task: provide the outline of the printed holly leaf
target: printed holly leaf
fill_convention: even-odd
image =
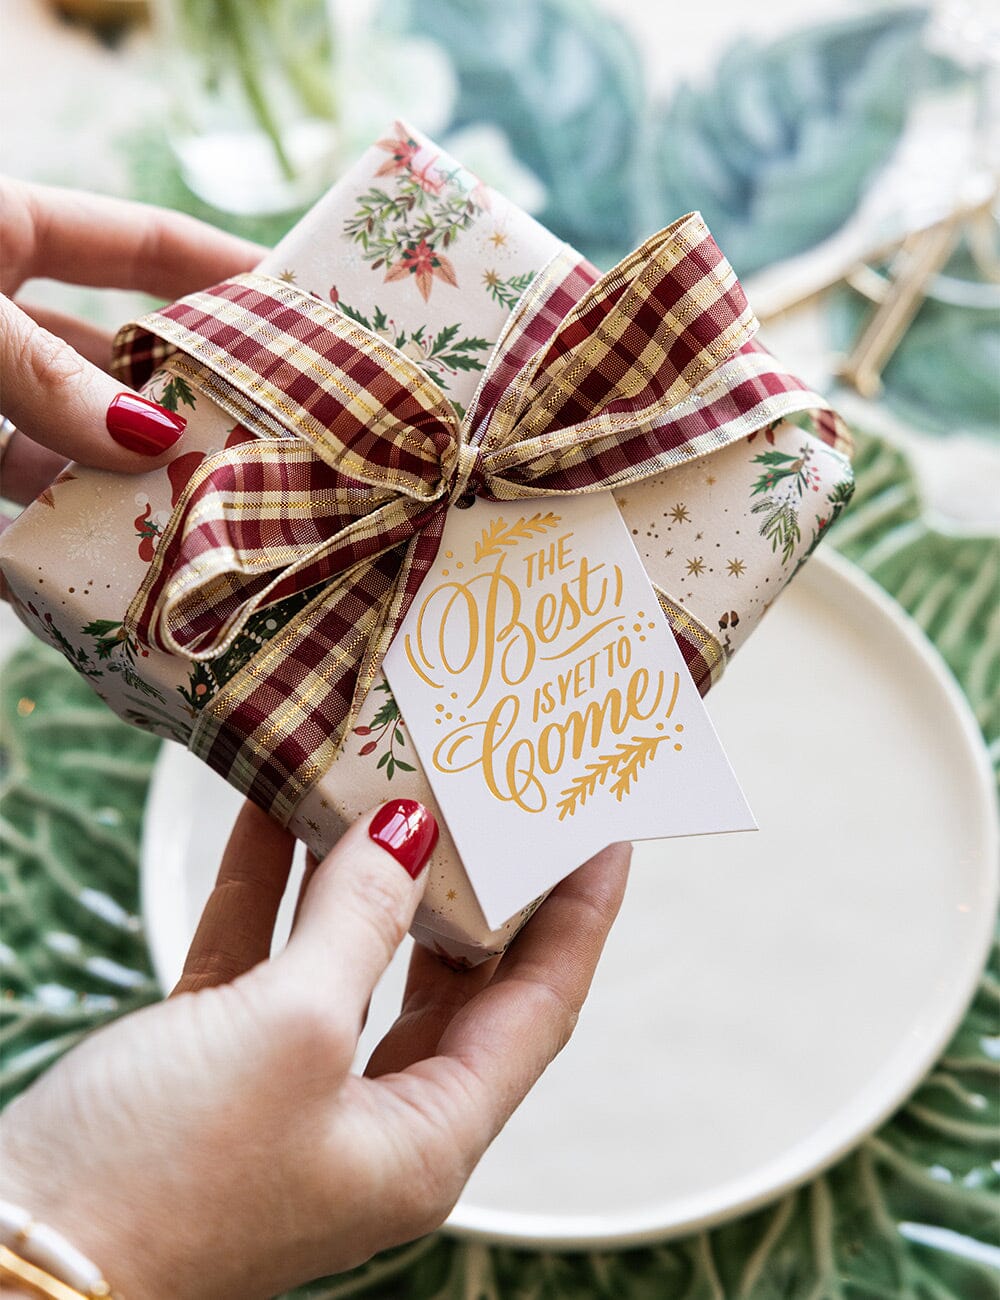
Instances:
[[[365,328],[374,331],[377,327],[359,310],[341,300],[336,305],[341,312]]]
[[[799,455],[794,455],[777,450],[773,450],[759,454],[753,458],[754,463],[773,465],[789,464],[799,459]]]
[[[83,630],[84,634],[97,637],[106,635],[121,628],[121,620],[96,619],[90,622],[84,626]]]
[[[159,403],[166,409],[176,413],[180,404],[195,408],[195,397],[190,387],[181,376],[173,376],[168,381],[159,398]]]
[[[431,347],[431,354],[436,355],[445,351],[455,338],[459,329],[458,323],[442,328],[437,335],[434,340]]]
[[[373,731],[387,725],[399,716],[399,709],[394,698],[390,698],[381,705],[373,717],[370,726]]]
[[[467,371],[482,371],[485,367],[485,363],[474,357],[468,356],[462,353],[450,353],[440,359],[456,370]]]

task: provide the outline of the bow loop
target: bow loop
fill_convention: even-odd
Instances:
[[[342,478],[302,443],[259,440],[236,445],[203,460],[181,496],[143,584],[126,615],[125,624],[141,641],[194,661],[209,661],[224,653],[252,615],[295,594],[327,582],[359,563],[372,560],[410,537],[426,508],[407,496],[379,492]]]
[[[333,469],[371,487],[392,489],[420,500],[430,500],[441,491],[441,467],[460,435],[457,414],[440,387],[405,354],[331,305],[290,284],[250,272],[148,314],[117,336],[112,372],[125,380],[141,377],[152,363],[168,361],[221,407],[262,437],[303,440]]]
[[[277,630],[203,707],[189,743],[198,754],[283,821],[340,749],[391,640],[436,557],[448,510],[478,494],[498,500],[603,490],[638,481],[727,445],[792,412],[825,407],[826,403],[777,366],[753,338],[757,325],[734,274],[696,213],[656,236],[602,278],[566,246],[538,273],[510,314],[467,414],[461,421],[441,387],[400,351],[335,308],[291,285],[257,274],[241,276],[144,317],[116,340],[115,373],[137,382],[159,363],[181,374],[257,437],[204,458],[181,496],[125,621],[141,641],[192,660],[219,659],[255,614],[274,607]],[[834,413],[822,412],[816,432],[835,446],[847,441]]]
[[[501,451],[494,465],[530,464],[541,450],[549,457],[561,447],[572,452],[594,436],[628,426],[651,430],[694,391],[709,374],[751,341],[759,326],[733,271],[698,214],[693,212],[655,236],[587,290],[561,322],[549,341],[535,352],[493,412],[483,437],[486,444]],[[504,448],[517,448],[513,455],[503,457]]]

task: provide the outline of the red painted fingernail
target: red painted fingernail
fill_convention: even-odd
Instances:
[[[112,439],[127,449],[142,455],[155,456],[165,452],[178,440],[186,427],[186,418],[134,393],[123,391],[116,396],[109,405],[106,416],[107,429]]]
[[[436,821],[430,812],[418,801],[398,798],[383,805],[374,816],[369,827],[369,837],[393,856],[413,879],[417,878],[429,859],[437,842],[439,833]]]

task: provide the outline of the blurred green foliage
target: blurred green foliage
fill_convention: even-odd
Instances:
[[[647,201],[659,220],[698,207],[740,276],[800,252],[833,233],[856,207],[863,188],[897,143],[912,99],[936,75],[921,42],[926,11],[908,8],[874,12],[846,21],[805,28],[770,44],[742,40],[721,59],[710,84],[697,89],[681,88],[670,103],[656,113],[653,130],[652,189]]]

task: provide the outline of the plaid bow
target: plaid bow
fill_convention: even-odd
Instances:
[[[180,498],[125,622],[148,645],[194,660],[213,660],[229,651],[256,611],[298,609],[202,709],[190,748],[284,823],[341,749],[393,636],[436,556],[447,512],[475,495],[499,501],[620,488],[715,451],[792,412],[810,409],[819,437],[846,446],[847,431],[822,399],[784,372],[754,340],[757,324],[736,278],[698,214],[691,214],[655,236],[603,277],[566,246],[532,282],[505,324],[469,410],[461,419],[440,387],[408,357],[336,309],[291,285],[256,274],[243,275],[145,316],[116,339],[116,373],[137,387],[169,356],[173,368],[259,437],[205,458]],[[664,595],[663,604],[690,661],[705,653],[697,624]]]

